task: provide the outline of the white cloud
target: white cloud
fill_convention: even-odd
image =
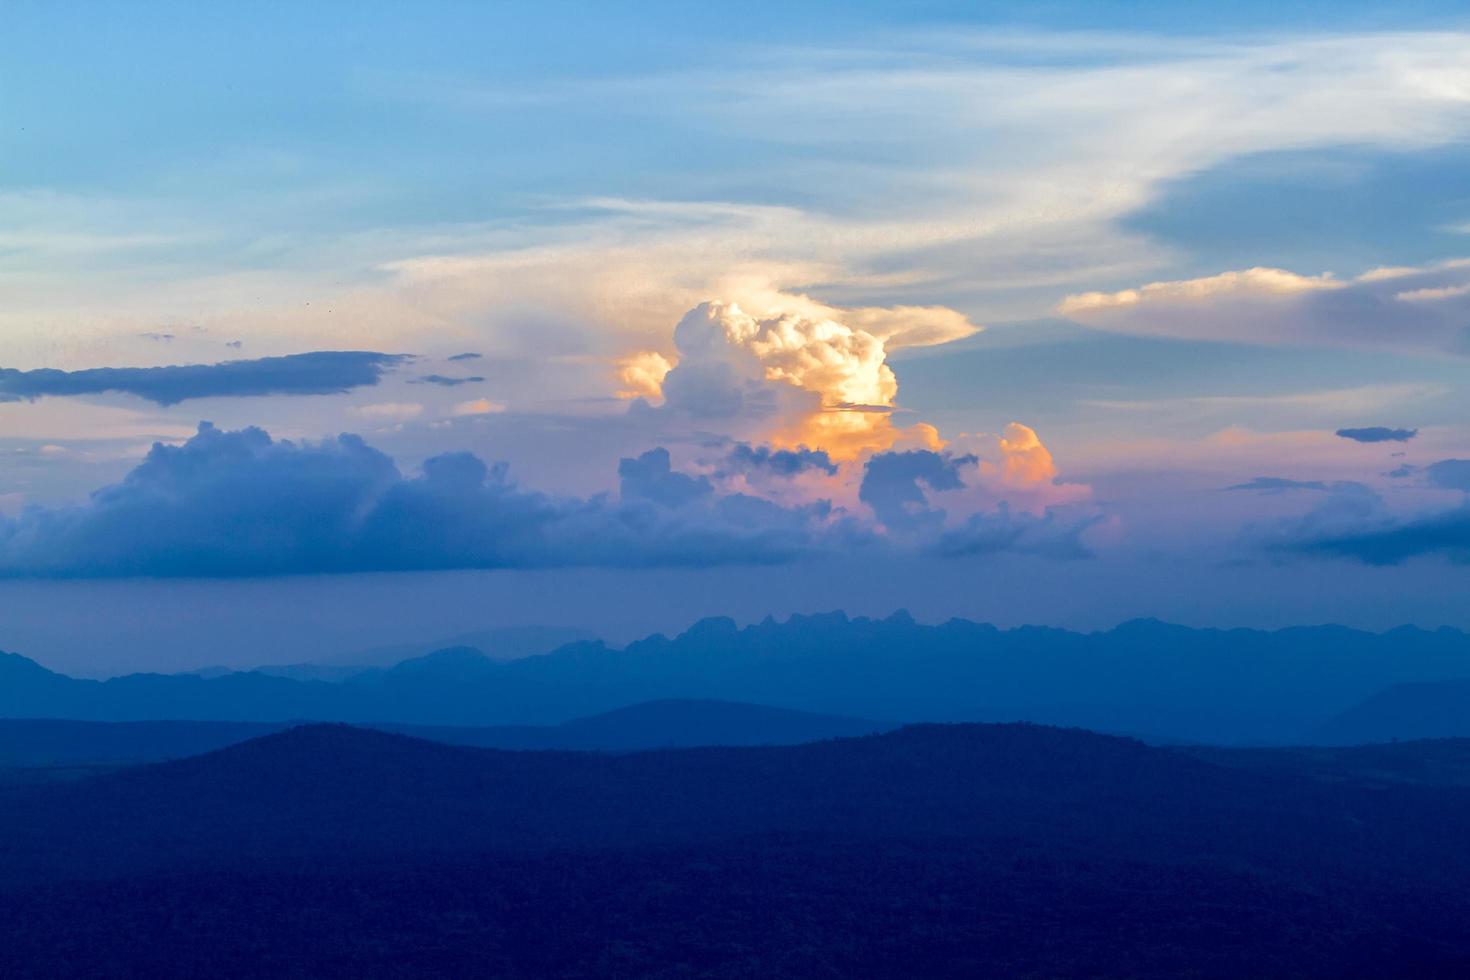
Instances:
[[[454,406],[453,414],[457,416],[469,416],[503,413],[507,408],[504,404],[482,398],[460,402]]]
[[[366,419],[399,421],[419,417],[424,411],[424,405],[416,403],[380,403],[355,406],[349,410],[350,414]]]
[[[1159,282],[1114,293],[1088,293],[1066,297],[1057,312],[1091,327],[1141,335],[1273,345],[1305,344],[1432,353],[1470,354],[1470,260],[1457,260],[1426,267],[1372,270],[1348,281],[1326,276],[1304,276],[1278,269],[1252,269],[1179,282]]]

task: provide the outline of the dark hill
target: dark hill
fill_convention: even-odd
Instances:
[[[247,976],[1033,977],[1462,976],[1469,965],[1470,797],[1463,789],[1400,785],[1391,791],[1216,764],[1126,739],[1027,725],[916,726],[881,735],[772,748],[709,748],[616,755],[471,749],[341,726],[304,726],[200,756],[63,785],[9,791],[0,798],[0,974],[9,975]]]
[[[384,724],[366,726],[444,743],[502,749],[555,749],[585,751],[632,751],[657,748],[720,745],[780,745],[881,732],[896,727],[892,724],[725,702],[703,701],[663,701],[631,706],[554,726],[449,727]],[[280,730],[284,723],[247,723],[203,721],[99,722],[48,719],[0,719],[0,769],[126,765],[177,759],[218,749]]]
[[[1470,807],[1461,795],[1410,788],[1392,795],[1219,766],[1126,739],[1032,725],[913,726],[889,734],[776,748],[696,749],[614,755],[506,752],[460,747],[343,726],[306,726],[181,761],[130,769],[77,784],[14,792],[0,823],[10,873],[58,860],[73,873],[124,872],[239,853],[242,841],[262,855],[525,850],[686,843],[774,832],[870,837],[948,836],[1027,837],[1068,842],[1105,838],[1109,853],[1159,856],[1163,839],[1169,859],[1256,853],[1324,854],[1379,865],[1388,836],[1403,854],[1432,851],[1467,825]],[[1438,808],[1434,831],[1399,823],[1419,804]]]

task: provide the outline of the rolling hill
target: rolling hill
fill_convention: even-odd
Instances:
[[[395,963],[446,975],[960,976],[993,975],[1179,976],[1455,976],[1470,963],[1463,916],[1470,913],[1470,795],[1455,787],[1401,785],[1392,790],[1210,763],[1181,752],[1087,732],[1025,725],[933,725],[791,747],[690,749],[626,754],[507,752],[451,746],[343,726],[299,727],[196,757],[65,784],[4,791],[0,811],[0,968],[14,977],[84,971],[182,977],[227,962],[235,975],[395,975]]]

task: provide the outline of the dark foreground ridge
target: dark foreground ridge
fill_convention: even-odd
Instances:
[[[645,976],[1461,976],[1470,965],[1469,793],[1457,786],[1320,779],[1288,767],[1225,765],[1131,740],[1032,725],[924,725],[880,735],[784,747],[687,749],[617,755],[479,750],[340,726],[300,727],[197,757],[60,785],[6,790],[0,804],[0,974],[26,975]]]

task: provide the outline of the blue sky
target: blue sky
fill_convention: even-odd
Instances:
[[[164,610],[185,592],[241,622],[307,589],[321,606],[309,625],[281,616],[280,656],[393,628],[409,637],[554,616],[618,634],[677,627],[698,615],[830,608],[1100,626],[1140,614],[1227,626],[1332,619],[1375,627],[1465,620],[1467,493],[1434,464],[1470,457],[1470,64],[1470,19],[1452,4],[906,4],[700,5],[668,4],[55,5],[12,5],[0,54],[0,605],[18,647],[87,667],[98,641],[53,627],[81,607],[115,622],[147,594]],[[187,661],[204,625],[170,613],[112,655],[116,663]],[[524,601],[481,606],[485,592],[522,597],[550,577],[567,603],[559,612]],[[1363,443],[1335,433],[1374,425],[1415,431],[1405,442]],[[384,580],[425,613],[384,622]],[[750,466],[805,447],[822,466]],[[1259,477],[1297,481],[1296,490],[1232,490]]]

